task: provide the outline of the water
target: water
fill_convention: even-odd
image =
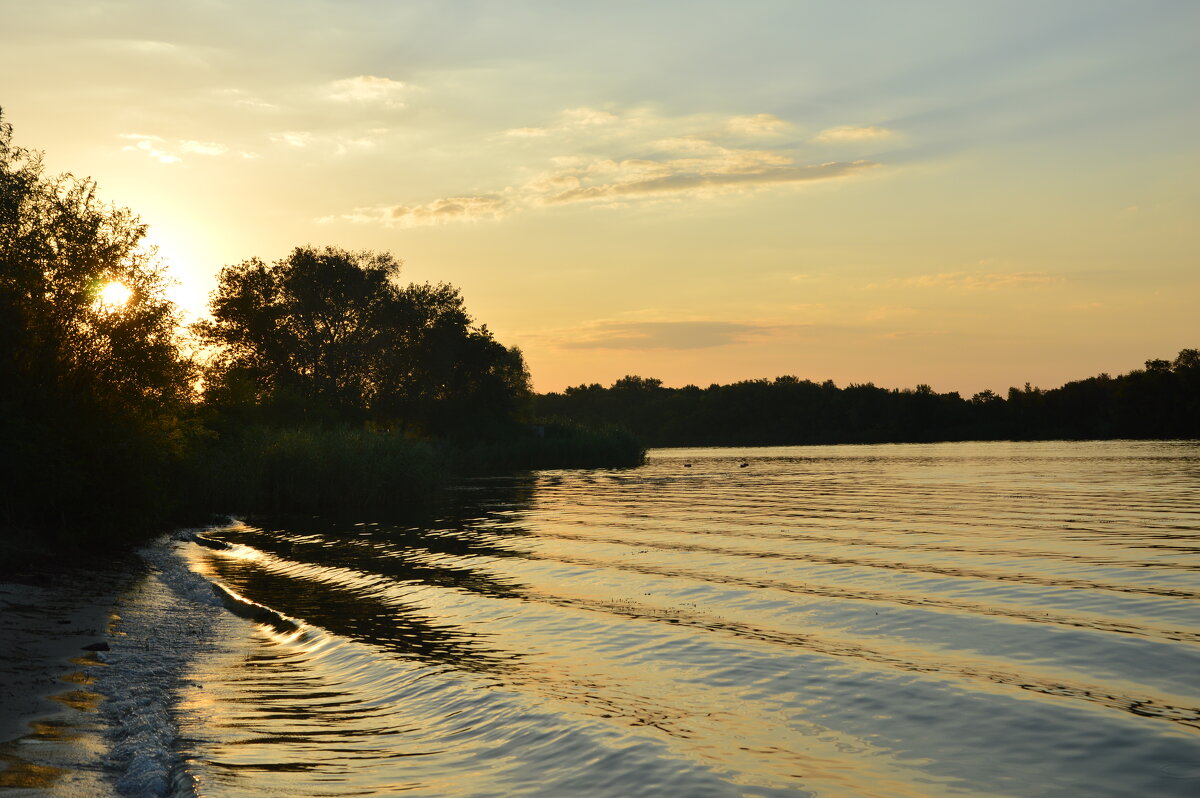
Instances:
[[[124,602],[121,639],[97,683],[112,730],[107,764],[125,794],[514,796],[1168,796],[1200,793],[1200,442],[1050,442],[652,451],[644,468],[612,471],[551,471],[461,485],[439,519],[418,528],[376,523],[258,522],[207,531],[210,546],[176,541],[148,553],[156,573]]]

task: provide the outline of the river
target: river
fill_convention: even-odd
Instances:
[[[152,572],[123,599],[112,655],[96,679],[108,725],[106,762],[124,794],[231,796],[1021,796],[1193,796],[1200,793],[1200,443],[1113,441],[651,450],[644,466],[627,470],[551,471],[464,483],[454,489],[437,517],[414,527],[378,521],[254,520],[164,542],[146,554]]]

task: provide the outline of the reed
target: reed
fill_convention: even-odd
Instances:
[[[283,429],[252,426],[207,446],[190,463],[191,497],[187,504],[213,512],[251,514],[339,513],[353,510],[396,511],[429,504],[436,489],[450,478],[449,462],[436,445],[394,433],[346,428],[325,429],[319,428]]]
[[[554,421],[529,430],[499,438],[457,443],[450,448],[449,455],[455,472],[459,474],[480,474],[519,470],[566,468],[620,468],[640,465],[644,461],[645,449],[635,437],[623,428],[612,426],[593,428],[570,422]]]
[[[179,491],[181,508],[193,516],[202,513],[256,514],[269,515],[373,513],[404,513],[429,508],[439,488],[462,476],[547,468],[629,467],[641,464],[645,450],[629,433],[616,428],[592,429],[570,424],[551,424],[540,427],[512,429],[489,438],[416,440],[399,432],[351,428],[300,428],[246,427],[200,448],[184,467]]]

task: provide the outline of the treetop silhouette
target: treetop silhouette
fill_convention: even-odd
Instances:
[[[298,246],[289,256],[269,265],[256,258],[222,269],[211,302],[212,319],[194,327],[202,341],[219,348],[207,371],[209,402],[231,408],[259,407],[263,420],[284,423],[372,423],[422,433],[447,434],[465,425],[477,430],[481,424],[513,422],[521,413],[530,393],[528,375],[519,351],[497,343],[484,325],[474,324],[457,289],[448,285],[399,285],[400,262],[389,254]]]

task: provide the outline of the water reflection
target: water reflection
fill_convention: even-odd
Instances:
[[[535,794],[662,795],[1190,794],[1188,762],[1200,761],[1200,636],[1195,611],[1200,592],[1200,445],[1108,444],[979,444],[655,452],[643,468],[621,472],[559,472],[465,484],[423,525],[274,518],[211,533],[234,548],[191,552],[197,569],[240,594],[297,620],[307,632],[291,636],[260,625],[205,661],[188,696],[197,773],[230,795],[266,794],[268,782],[301,795],[407,791],[427,795]]]
[[[426,614],[419,604],[406,602],[392,592],[386,578],[402,572],[404,581],[415,581],[406,569],[384,569],[383,577],[353,578],[342,572],[342,585],[314,578],[310,568],[302,590],[297,587],[295,574],[274,572],[258,561],[217,558],[211,563],[213,575],[242,594],[312,626],[379,647],[396,655],[440,663],[466,670],[485,670],[503,668],[517,655],[489,649],[484,635],[462,630]],[[485,581],[478,577],[463,579],[461,573],[446,574],[426,567],[425,572],[437,573],[432,585],[461,588],[466,584],[476,585]],[[514,591],[490,591],[493,595],[514,596]]]

